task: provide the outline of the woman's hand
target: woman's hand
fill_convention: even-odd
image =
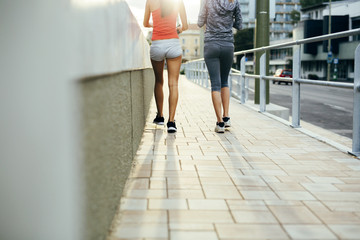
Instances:
[[[181,25],[177,26],[176,30],[177,28],[177,33],[179,34],[183,32],[183,29]]]

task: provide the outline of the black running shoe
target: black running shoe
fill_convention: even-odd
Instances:
[[[175,121],[173,122],[168,122],[167,125],[168,131],[167,129],[168,133],[173,133],[177,132],[177,130],[176,126]]]
[[[154,118],[153,123],[157,124],[158,125],[164,125],[164,117],[159,116],[157,115],[155,119]]]

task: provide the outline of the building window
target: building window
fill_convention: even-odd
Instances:
[[[185,44],[185,39],[182,39],[182,43]]]
[[[195,49],[195,56],[198,56],[198,49]]]
[[[183,56],[187,55],[186,54],[185,49],[183,49],[182,52]]]
[[[198,39],[196,37],[195,41],[195,44],[198,44]]]

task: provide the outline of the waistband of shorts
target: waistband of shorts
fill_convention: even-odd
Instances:
[[[153,39],[152,44],[156,44],[171,43],[179,43],[179,39],[177,38],[171,38],[173,39],[168,39],[154,40]]]

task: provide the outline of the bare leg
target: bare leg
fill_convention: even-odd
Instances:
[[[230,92],[229,87],[225,87],[221,88],[221,97],[223,109],[223,117],[229,117],[229,106],[230,96]]]
[[[175,115],[178,99],[178,82],[181,64],[181,62],[182,56],[178,56],[180,57],[169,59],[167,59],[168,80],[169,92],[169,121],[172,122],[174,121]]]
[[[163,77],[164,61],[157,61],[151,60],[155,76],[155,80],[154,93],[156,103],[157,111],[158,116],[163,116],[163,100],[164,96],[163,91]]]
[[[212,100],[213,104],[217,119],[217,122],[223,122],[221,112],[221,93],[217,91],[212,91],[211,96],[212,94]]]

